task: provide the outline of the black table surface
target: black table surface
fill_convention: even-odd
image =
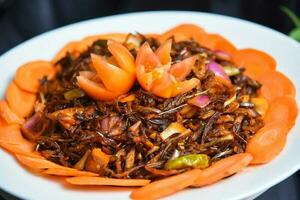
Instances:
[[[21,0],[0,0],[0,55],[11,48],[32,37],[47,31],[72,23],[88,19],[115,14],[139,11],[158,10],[187,10],[207,12],[222,14],[237,17],[259,23],[285,33],[292,29],[292,24],[288,18],[278,9],[282,5],[288,6],[299,14],[300,12],[300,0],[254,0],[250,1],[234,0],[180,0],[165,0],[161,1],[155,0],[94,0]],[[273,187],[256,199],[260,200],[296,200],[300,199],[300,172],[297,173]],[[18,199],[0,189],[0,199]],[[0,181],[10,181],[8,180],[3,180],[0,176]]]

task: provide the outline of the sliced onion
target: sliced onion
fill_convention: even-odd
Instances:
[[[187,132],[189,130],[187,129],[181,124],[177,122],[173,122],[175,123],[171,123],[163,132],[162,131],[160,135],[163,140],[165,140],[171,136],[177,133],[183,134]]]
[[[236,93],[233,95],[228,99],[224,102],[224,107],[228,106],[230,104],[236,100]]]
[[[196,106],[200,108],[204,108],[205,107],[211,102],[209,97],[206,95],[199,95],[201,96],[197,96],[189,100],[188,103],[192,105]]]
[[[217,50],[213,52],[216,54],[217,58],[220,58],[218,59],[228,61],[232,60],[232,56],[228,53],[220,50]]]
[[[104,131],[109,131],[121,120],[119,116],[115,115],[107,117],[105,117],[105,118],[101,120],[101,129]]]
[[[101,120],[101,127],[102,131],[109,131],[109,117],[105,117],[105,118]]]
[[[38,137],[41,135],[44,130],[43,126],[39,128],[41,129],[40,130],[36,130],[38,125],[41,120],[42,114],[38,112],[39,113],[35,113],[32,117],[28,119],[22,127],[22,132],[24,137],[32,141],[33,141]]]
[[[210,61],[207,65],[206,63],[206,68],[211,71],[215,73],[215,75],[220,77],[230,82],[230,80],[228,76],[222,66],[215,62],[216,61],[210,60]]]
[[[142,40],[142,38],[138,35],[129,34],[127,37],[126,42],[125,41],[126,46],[129,50],[136,49],[140,47]]]

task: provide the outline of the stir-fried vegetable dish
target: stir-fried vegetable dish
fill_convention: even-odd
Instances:
[[[39,60],[22,65],[17,71],[14,79],[8,87],[5,100],[0,100],[0,146],[13,153],[24,166],[35,169],[44,174],[69,177],[65,181],[77,185],[145,186],[134,191],[130,197],[141,200],[145,195],[152,199],[163,197],[190,186],[199,187],[210,184],[238,172],[250,164],[262,164],[270,161],[277,156],[284,147],[288,131],[293,127],[298,111],[295,99],[295,88],[292,82],[280,72],[276,71],[276,62],[272,57],[261,51],[253,49],[236,49],[228,40],[217,34],[209,34],[196,25],[182,24],[160,35],[135,33],[125,34],[111,34],[87,37],[82,40],[69,43],[59,52],[51,62]]]

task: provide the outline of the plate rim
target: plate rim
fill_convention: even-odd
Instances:
[[[288,40],[291,44],[295,45],[300,46],[300,44],[286,35],[278,31],[263,25],[256,23],[243,19],[235,17],[219,14],[205,12],[191,11],[169,10],[162,10],[158,11],[149,11],[133,12],[113,15],[100,17],[86,20],[80,21],[50,30],[35,36],[27,40],[22,42],[0,55],[0,59],[15,51],[22,46],[33,41],[38,39],[38,38],[53,34],[53,33],[61,31],[70,28],[74,26],[79,26],[80,24],[89,23],[95,22],[101,20],[114,20],[114,18],[118,18],[133,15],[154,15],[170,13],[177,14],[175,13],[186,14],[203,15],[210,16],[214,16],[228,19],[241,22],[245,24],[258,27],[272,32]],[[236,195],[234,199],[242,199],[246,197],[250,196],[260,191],[268,188],[280,182],[293,174],[298,171],[300,167],[300,162],[298,165],[294,165],[294,167],[284,174],[278,175],[276,179],[273,179],[272,183],[266,184],[260,187],[256,187],[251,190],[249,190],[245,193],[238,195]],[[22,199],[19,195],[7,188],[3,187],[3,185],[0,185],[1,189],[9,194]]]

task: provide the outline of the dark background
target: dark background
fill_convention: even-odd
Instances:
[[[88,19],[104,16],[129,12],[155,10],[186,10],[208,12],[222,14],[237,17],[259,23],[287,34],[293,27],[293,25],[286,15],[280,11],[280,6],[283,5],[288,7],[300,15],[300,0],[159,0],[64,0],[0,0],[0,55],[13,47],[30,38],[46,31],[72,23]],[[260,200],[296,200],[300,199],[300,174],[298,173],[272,188],[258,198]],[[0,195],[7,197],[9,195],[0,190]],[[4,182],[10,180],[0,180]]]

